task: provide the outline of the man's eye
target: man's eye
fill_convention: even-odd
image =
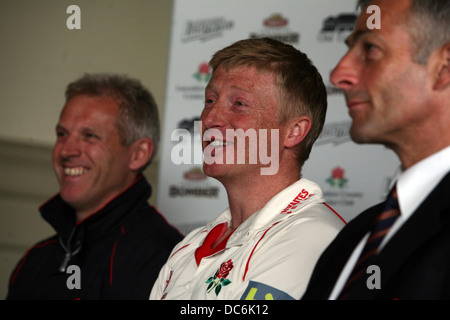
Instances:
[[[364,47],[367,52],[373,51],[372,50],[376,49],[376,46],[370,43],[366,43],[365,42]]]
[[[56,131],[56,134],[57,138],[62,138],[67,136],[67,133],[63,131]]]
[[[86,133],[85,136],[87,139],[95,139],[99,138],[99,136],[93,133]]]
[[[381,57],[381,50],[379,50],[379,47],[371,43],[367,42],[368,43],[364,43],[364,53],[367,59],[373,60],[377,59]]]

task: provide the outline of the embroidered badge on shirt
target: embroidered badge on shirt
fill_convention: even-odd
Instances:
[[[248,286],[241,298],[241,300],[295,300],[294,298],[285,292],[282,291],[266,284],[254,281],[250,281]]]
[[[223,287],[228,285],[232,282],[228,279],[225,279],[228,277],[229,273],[233,268],[233,263],[231,259],[226,262],[222,263],[220,267],[216,272],[214,276],[209,278],[205,283],[209,284],[207,288],[207,293],[210,293],[213,289],[217,297]]]

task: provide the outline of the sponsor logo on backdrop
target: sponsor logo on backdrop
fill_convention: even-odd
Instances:
[[[324,188],[324,195],[327,202],[330,206],[354,206],[356,202],[361,201],[364,195],[363,192],[351,190],[351,186],[350,181],[346,176],[346,172],[344,168],[340,166],[337,166],[331,169],[330,175],[325,181],[328,187],[329,188]]]
[[[206,179],[207,177],[203,172],[201,168],[199,167],[193,167],[193,168],[183,174],[183,178],[186,180],[191,181],[201,181]]]
[[[207,177],[203,172],[201,168],[196,166],[191,168],[183,173],[183,181],[177,184],[170,185],[169,190],[169,196],[172,198],[184,197],[207,198],[218,198],[219,194],[219,188],[210,184],[208,181]]]
[[[289,25],[289,20],[281,14],[275,13],[268,17],[263,20],[262,25],[262,29],[256,32],[252,32],[249,34],[249,38],[260,38],[267,37],[295,45],[300,43],[300,33],[290,30]]]
[[[317,36],[318,42],[331,42],[336,41],[343,42],[353,30],[357,17],[356,13],[341,13],[334,16],[329,16],[323,20],[322,24],[322,28]]]
[[[188,100],[199,100],[204,101],[204,93],[206,84],[208,83],[211,77],[211,70],[207,62],[202,62],[196,68],[192,75],[193,83],[188,85],[176,85],[175,88],[176,91],[182,94],[183,99]]]
[[[326,181],[330,186],[341,189],[342,188],[345,186],[348,181],[348,180],[344,175],[345,172],[343,168],[339,167],[337,167],[332,170],[332,174]]]
[[[199,41],[203,42],[223,36],[224,31],[232,29],[234,26],[234,22],[221,17],[211,18],[195,20],[191,20],[187,21],[184,30],[182,37],[182,41],[185,42]]]
[[[213,198],[218,198],[219,194],[219,188],[212,186],[209,187],[193,186],[171,185],[169,188],[169,196],[172,198],[180,197]]]
[[[341,89],[336,87],[330,83],[329,83],[325,84],[325,85],[327,93],[328,96],[337,95],[343,95],[344,93],[345,92]]]
[[[194,73],[193,76],[198,82],[203,83],[208,83],[211,77],[211,69],[208,64],[207,62],[204,62],[199,65],[197,72]]]
[[[351,125],[351,121],[346,121],[344,122],[340,122],[325,124],[321,133],[315,143],[315,146],[319,146],[332,144],[336,146],[351,140],[349,132]]]

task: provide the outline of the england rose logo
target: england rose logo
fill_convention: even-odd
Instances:
[[[199,65],[198,70],[193,76],[196,79],[200,82],[207,83],[208,83],[211,77],[211,70],[208,64],[209,63],[204,62]]]
[[[209,278],[205,283],[209,284],[207,288],[207,293],[210,293],[213,289],[217,297],[223,287],[228,285],[232,282],[227,278],[229,274],[229,273],[233,268],[233,263],[231,259],[226,262],[222,263],[220,267],[216,272],[214,276]]]
[[[346,179],[345,176],[345,171],[344,169],[340,167],[337,167],[332,170],[332,176],[327,179],[326,182],[333,187],[342,188],[343,188],[348,181],[347,177]]]

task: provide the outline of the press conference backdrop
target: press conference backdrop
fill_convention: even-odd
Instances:
[[[227,194],[219,182],[203,174],[201,160],[201,137],[194,123],[199,119],[204,104],[204,90],[212,74],[207,64],[214,52],[239,40],[247,38],[271,37],[291,44],[307,54],[322,74],[328,91],[328,111],[324,129],[303,169],[303,177],[313,180],[321,186],[328,204],[334,208],[347,222],[364,209],[380,201],[385,195],[398,165],[398,160],[392,152],[379,145],[358,145],[352,142],[349,136],[351,122],[342,92],[329,83],[329,74],[347,50],[344,41],[353,28],[357,15],[354,0],[227,0],[196,0],[194,6],[192,0],[175,0],[174,4],[162,139],[157,205],[171,223],[186,232],[215,218],[227,208]]]

